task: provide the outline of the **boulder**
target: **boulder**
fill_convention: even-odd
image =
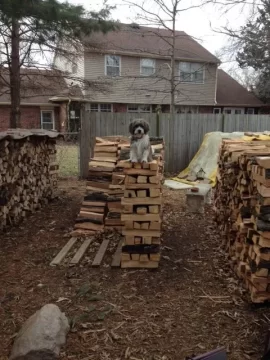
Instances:
[[[60,347],[66,343],[66,336],[69,330],[69,325],[67,317],[60,310],[55,304],[47,304],[34,314],[26,321],[15,339],[10,358],[10,360],[49,360],[56,359],[60,352]]]

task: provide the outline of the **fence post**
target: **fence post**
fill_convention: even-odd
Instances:
[[[160,114],[161,110],[160,106],[157,107],[156,116],[156,136],[159,137],[160,137]]]
[[[90,120],[86,113],[85,107],[84,103],[81,107],[81,119],[80,140],[80,178],[85,179],[88,175],[88,169],[89,165],[88,165],[90,157]]]
[[[222,120],[221,125],[222,123],[222,127],[221,131],[224,132],[225,128],[225,115],[226,114],[222,113]]]

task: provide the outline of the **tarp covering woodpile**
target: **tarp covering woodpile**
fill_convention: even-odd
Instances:
[[[258,303],[270,300],[270,276],[269,272],[270,266],[270,136],[263,134],[256,134],[236,140],[223,140],[219,154],[219,166],[215,196],[216,219],[224,239],[224,244],[229,255],[231,264],[236,273],[243,281],[245,286],[249,291],[252,301]]]
[[[202,170],[204,177],[204,181],[210,184],[214,187],[216,183],[216,177],[218,166],[218,160],[219,148],[223,139],[235,139],[240,138],[244,141],[250,141],[254,139],[261,140],[265,140],[270,139],[270,135],[267,133],[257,133],[252,136],[245,136],[245,133],[241,132],[226,133],[220,132],[212,132],[206,134],[200,147],[198,151],[195,155],[190,163],[187,168],[180,172],[180,173],[177,177],[173,178],[173,180],[188,184],[193,185],[200,181],[198,178],[198,173]]]

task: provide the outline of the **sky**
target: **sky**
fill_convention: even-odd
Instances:
[[[203,8],[194,8],[180,13],[177,20],[176,29],[179,30],[184,31],[190,35],[209,51],[225,62],[220,66],[229,71],[237,68],[236,62],[228,62],[226,58],[221,56],[221,49],[227,44],[229,40],[227,36],[216,32],[213,30],[218,30],[227,25],[236,29],[245,24],[247,18],[249,17],[251,9],[247,6],[243,7],[242,5],[232,7],[230,10],[229,7],[223,8],[219,5],[213,5],[213,3],[205,5]],[[118,20],[124,23],[139,22],[136,18],[136,9],[128,6],[126,2],[122,0],[109,0],[108,5],[115,5],[116,9],[112,13],[112,17],[114,20]],[[99,10],[102,6],[102,0],[69,0],[70,3],[83,5],[87,10]],[[182,7],[187,7],[193,2],[196,6],[196,0],[183,0]],[[171,1],[167,0],[169,5]],[[133,0],[138,2],[141,0]]]

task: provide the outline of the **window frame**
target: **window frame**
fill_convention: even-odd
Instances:
[[[99,112],[109,113],[113,111],[113,108],[111,103],[102,103],[98,104],[99,106]],[[101,109],[101,105],[105,105],[108,106],[106,105],[110,106],[110,110],[108,111],[102,111]]]
[[[178,71],[180,83],[185,84],[195,84],[200,85],[205,83],[205,64],[203,63],[198,62],[184,61],[179,61],[178,67]],[[181,71],[180,66],[181,68],[181,63],[186,63],[191,65],[192,64],[197,64],[201,66],[202,68],[202,81],[198,82],[194,81],[181,80]],[[191,75],[195,73],[196,71],[195,72],[191,72],[191,68],[189,74]]]
[[[74,75],[78,73],[78,64],[76,63],[72,63],[71,71],[73,75],[74,73]]]
[[[108,113],[113,112],[113,104],[111,103],[90,103],[90,112],[101,112]],[[106,105],[110,106],[110,111],[101,111],[101,105]],[[97,109],[98,110],[92,110],[92,105],[95,105]]]
[[[122,63],[121,57],[120,55],[108,54],[106,54],[104,58],[105,60],[105,75],[111,77],[120,77],[121,75],[121,61]],[[108,57],[111,56],[118,57],[119,59],[119,75],[111,76],[113,75],[108,75],[107,72],[107,60],[106,62],[107,57]]]
[[[222,111],[221,107],[214,107],[213,110],[213,114],[217,115],[215,114],[221,114],[222,112]],[[219,110],[219,112],[217,113],[215,113],[215,110]]]
[[[223,112],[224,114],[233,115],[241,115],[245,114],[245,110],[244,108],[236,107],[224,107]],[[235,111],[237,110],[241,110],[241,114],[236,114]],[[229,114],[224,111],[228,110],[232,111]]]
[[[254,115],[255,113],[255,108],[247,108],[247,114],[248,115]],[[252,113],[249,113],[248,111],[251,110],[252,110]]]
[[[147,114],[152,113],[152,105],[150,104],[127,104],[127,113],[142,113]],[[141,108],[142,107],[144,106],[148,106],[150,107],[150,111],[142,111]],[[130,105],[131,107],[133,106],[138,108],[138,111],[132,110],[131,112],[129,109]]]
[[[156,71],[156,59],[148,58],[141,58],[140,61],[140,75],[143,76],[147,77],[155,75]],[[142,66],[143,59],[144,60],[149,60],[153,61],[153,73],[149,75],[150,74],[143,74],[142,72],[142,68],[151,68],[152,70],[152,67],[150,67]]]
[[[40,110],[41,112],[41,129],[45,130],[49,130],[48,129],[44,129],[43,124],[44,123],[43,118],[43,113],[48,113],[48,112],[52,114],[52,124],[53,126],[51,130],[55,130],[55,115],[54,110],[48,110],[42,109]],[[48,123],[44,122],[46,123],[44,124],[50,124]]]

